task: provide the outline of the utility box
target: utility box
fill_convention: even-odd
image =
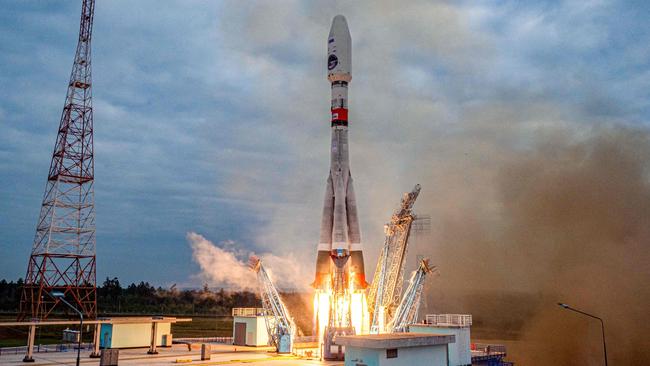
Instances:
[[[76,330],[66,329],[64,331],[63,329],[63,334],[62,339],[64,342],[77,343],[79,342],[80,334],[80,332]]]
[[[118,366],[119,353],[119,349],[102,349],[100,355],[100,361],[99,365],[102,366]]]
[[[170,334],[163,334],[162,337],[161,346],[166,347],[171,347],[173,343],[172,340],[172,335]]]
[[[281,334],[279,338],[279,343],[277,351],[282,354],[287,354],[292,353],[292,344],[291,335],[287,334]]]
[[[211,348],[210,344],[205,344],[204,342],[201,347],[201,359],[202,361],[206,360],[210,360],[211,356]]]
[[[233,308],[232,312],[233,318],[233,344],[243,346],[265,346],[269,345],[269,341],[268,332],[266,326],[266,322],[267,318],[264,314],[264,310],[261,308]]]

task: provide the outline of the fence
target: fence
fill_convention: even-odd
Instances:
[[[233,308],[232,311],[232,316],[262,316],[264,313],[264,309],[262,308]]]
[[[210,343],[229,344],[233,344],[233,337],[200,337],[198,338],[174,338],[172,343]]]
[[[75,350],[77,349],[77,344],[58,344],[42,345],[34,345],[33,350],[34,353],[61,352],[65,352]],[[27,350],[27,346],[20,346],[16,347],[4,347],[0,348],[0,356],[5,355],[26,354]],[[83,343],[81,349],[84,350],[93,350],[93,343]]]
[[[430,325],[451,326],[455,326],[468,327],[472,325],[472,316],[465,314],[427,314],[425,317],[425,323]]]
[[[471,350],[481,352],[487,355],[499,355],[506,356],[506,348],[504,345],[492,344],[488,344],[472,343],[471,346]]]

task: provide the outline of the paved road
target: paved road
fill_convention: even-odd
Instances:
[[[170,348],[158,348],[159,355],[147,355],[147,348],[130,349],[120,350],[119,365],[166,365],[177,364],[177,361],[191,361],[183,364],[188,365],[248,365],[252,362],[259,366],[304,365],[343,365],[343,362],[327,362],[287,356],[279,356],[267,350],[250,347],[244,347],[228,345],[212,345],[211,361],[200,361],[200,347],[194,347],[189,351],[187,345],[175,345]],[[0,366],[15,366],[38,365],[42,366],[67,365],[75,365],[76,357],[76,352],[58,352],[54,353],[34,353],[35,362],[30,364],[22,362],[24,355],[0,355]],[[81,365],[99,365],[99,360],[89,358],[89,352],[83,351],[81,355]]]

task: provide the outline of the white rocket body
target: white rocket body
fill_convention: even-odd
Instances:
[[[328,79],[331,83],[331,162],[325,195],[316,270],[315,288],[325,288],[331,274],[333,264],[340,271],[347,264],[355,288],[362,289],[366,287],[361,240],[356,202],[349,165],[348,122],[348,86],[351,80],[351,39],[346,20],[339,14],[333,20],[328,40]]]

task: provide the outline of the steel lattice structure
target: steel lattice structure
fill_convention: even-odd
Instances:
[[[408,332],[408,325],[416,323],[417,321],[424,281],[427,274],[435,270],[435,267],[430,267],[428,259],[422,259],[417,270],[413,272],[409,282],[409,285],[405,292],[403,297],[395,311],[395,315],[387,327],[390,333],[404,332]]]
[[[265,322],[272,345],[276,347],[279,352],[286,352],[282,348],[282,338],[287,335],[289,343],[287,347],[291,348],[292,340],[296,332],[296,327],[285,306],[280,297],[276,288],[262,264],[260,259],[254,256],[249,259],[249,267],[256,273],[260,288],[260,294],[265,314]]]
[[[83,0],[78,42],[49,172],[24,286],[21,298],[19,319],[31,318],[46,319],[58,306],[59,300],[49,295],[53,291],[62,291],[87,318],[94,318],[97,311],[96,296],[94,177],[93,121],[91,78],[91,39],[95,0]]]
[[[380,318],[390,321],[400,300],[402,289],[404,265],[412,223],[415,219],[412,210],[421,188],[418,183],[411,192],[404,194],[399,207],[392,216],[390,223],[386,224],[385,229],[386,234],[384,246],[380,255],[372,283],[368,290],[368,301],[369,309],[372,314],[371,333],[382,332]]]

